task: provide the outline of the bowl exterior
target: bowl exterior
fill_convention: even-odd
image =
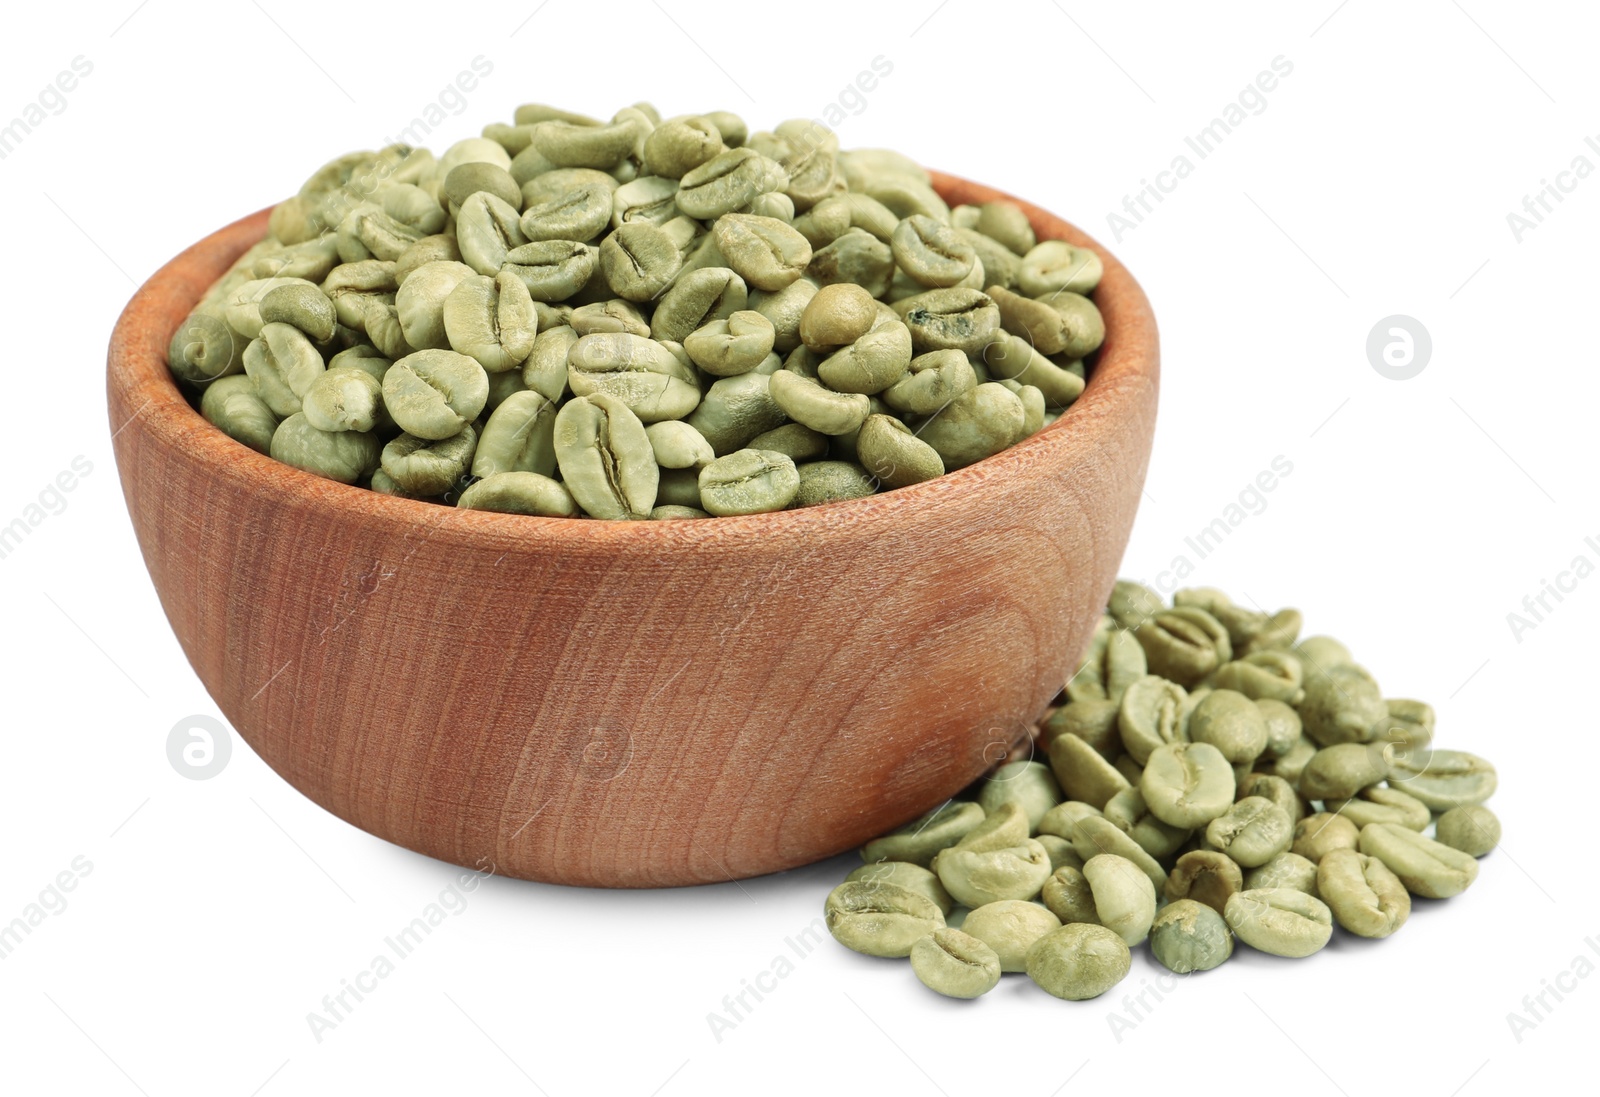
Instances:
[[[1116,260],[1066,223],[1023,202],[1039,233],[1099,249],[1107,270],[1097,296],[1109,333],[1086,394],[1054,425],[1000,455],[927,483],[857,501],[772,515],[683,522],[615,523],[506,516],[401,500],[302,474],[232,442],[190,409],[165,369],[166,343],[208,284],[265,231],[265,210],[184,251],[139,290],[115,329],[108,358],[109,417],[124,494],[149,572],[169,620],[196,673],[242,737],[293,786],[336,815],[378,836],[444,860],[515,876],[583,886],[663,886],[739,878],[790,868],[853,847],[948,799],[1019,743],[1070,673],[1113,583],[1142,490],[1156,413],[1158,358],[1155,323],[1139,286]],[[943,175],[935,181],[952,204],[1002,196]]]

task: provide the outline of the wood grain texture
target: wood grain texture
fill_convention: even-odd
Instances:
[[[241,736],[285,779],[328,811],[380,837],[440,859],[515,876],[576,885],[657,886],[719,881],[788,869],[852,847],[944,801],[1002,757],[1061,687],[1113,584],[1142,490],[1156,416],[1159,347],[1147,298],[1119,261],[1069,224],[1023,202],[1039,235],[1096,247],[1106,264],[1097,298],[1109,332],[1085,395],[1054,425],[1003,453],[928,483],[860,500],[770,515],[674,522],[559,520],[455,510],[341,485],[289,468],[232,441],[187,406],[164,365],[168,339],[206,287],[266,229],[267,210],[238,221],[179,255],[138,290],[115,328],[108,355],[109,418],[122,485],[145,561],[168,618],[196,673]],[[936,186],[952,205],[1007,196],[939,174]]]

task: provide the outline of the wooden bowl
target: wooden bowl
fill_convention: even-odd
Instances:
[[[469,511],[395,498],[319,478],[263,457],[210,426],[184,399],[164,364],[168,340],[207,286],[266,231],[267,210],[238,221],[181,253],[138,290],[115,327],[108,354],[109,416],[123,489],[146,564],[168,618],[196,673],[241,736],[287,781],[330,812],[380,837],[449,862],[574,886],[666,886],[741,878],[799,866],[855,846],[941,804],[1020,742],[1072,670],[1113,584],[1145,479],[1157,406],[1158,336],[1147,298],[1125,268],[1094,241],[1049,213],[1021,202],[1041,238],[1063,238],[1099,251],[1106,269],[1096,296],[1108,333],[1084,396],[1055,424],[1000,454],[930,482],[850,502],[764,515],[669,523],[562,520]],[[951,204],[1008,197],[985,187],[939,174],[935,186]]]

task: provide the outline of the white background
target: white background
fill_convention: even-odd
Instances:
[[[1587,178],[1519,242],[1506,216],[1572,161],[1599,130],[1594,14],[1582,6],[1452,0],[1180,5],[823,2],[717,7],[696,3],[344,5],[282,0],[29,6],[10,13],[0,119],[15,115],[80,54],[94,70],[0,165],[6,227],[2,525],[81,455],[93,469],[0,568],[5,610],[5,741],[0,773],[0,923],[17,916],[78,856],[92,866],[56,912],[0,962],[0,1088],[20,1092],[188,1094],[798,1092],[823,1085],[899,1093],[1074,1092],[1159,1076],[1198,1092],[1279,1078],[1305,1094],[1552,1092],[1576,1072],[1600,1011],[1600,978],[1586,978],[1518,1041],[1506,1017],[1600,943],[1593,833],[1597,578],[1587,578],[1519,638],[1506,617],[1600,540],[1593,476],[1599,178]],[[279,780],[237,738],[228,768],[205,782],[175,773],[164,744],[176,721],[217,712],[169,632],[130,531],[108,442],[101,363],[110,327],[135,286],[191,241],[287,194],[322,160],[395,134],[480,54],[494,70],[441,132],[435,150],[532,100],[603,114],[644,97],[668,114],[726,106],[760,127],[821,112],[879,54],[894,70],[839,129],[845,145],[885,145],[1034,200],[1090,229],[1130,264],[1156,304],[1165,351],[1161,416],[1145,501],[1123,570],[1151,582],[1185,554],[1199,582],[1305,612],[1309,630],[1343,637],[1391,693],[1437,704],[1440,743],[1485,753],[1499,765],[1505,840],[1463,897],[1419,906],[1399,935],[1376,944],[1347,938],[1306,962],[1250,953],[1174,990],[1119,1041],[1107,1017],[1161,970],[1141,953],[1127,982],[1101,1001],[1063,1004],[1016,976],[976,1004],[936,999],[898,962],[867,960],[826,941],[719,1042],[706,1021],[812,922],[852,856],[771,878],[662,893],[604,893],[490,879],[320,1043],[306,1023],[457,875],[336,821]],[[1116,240],[1106,218],[1281,54],[1294,71],[1145,221]],[[1392,313],[1416,317],[1432,333],[1433,359],[1414,380],[1386,380],[1367,361],[1367,332]],[[1185,544],[1280,454],[1294,471],[1203,561]]]

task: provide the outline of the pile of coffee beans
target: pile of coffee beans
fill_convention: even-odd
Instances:
[[[405,145],[347,154],[323,166],[271,214],[270,233],[211,288],[170,342],[169,367],[198,394],[201,414],[237,441],[305,471],[382,493],[466,507],[553,517],[677,519],[750,514],[856,498],[921,482],[988,457],[1041,430],[1077,398],[1106,328],[1091,295],[1102,275],[1099,256],[1059,240],[1039,241],[1024,211],[1007,201],[949,208],[917,164],[889,150],[842,151],[829,128],[804,118],[751,134],[740,117],[720,110],[666,119],[642,102],[604,121],[533,103],[438,155]]]
[[[965,795],[861,849],[863,864],[826,898],[825,920],[835,939],[862,954],[910,958],[912,970],[931,990],[962,999],[987,993],[1006,972],[1024,972],[1056,998],[1096,998],[1128,975],[1132,948],[1147,942],[1156,961],[1180,975],[1215,968],[1232,956],[1236,941],[1276,957],[1303,958],[1323,949],[1337,929],[1366,938],[1388,937],[1406,924],[1413,896],[1443,899],[1465,891],[1500,838],[1500,822],[1484,804],[1497,787],[1494,767],[1476,754],[1433,748],[1435,710],[1419,701],[1388,697],[1344,645],[1329,637],[1300,638],[1301,614],[1292,608],[1273,613],[1238,605],[1214,588],[1179,590],[1169,606],[1149,587],[1119,581],[1085,657],[1030,744],[1049,764],[1025,756],[1003,764]]]

